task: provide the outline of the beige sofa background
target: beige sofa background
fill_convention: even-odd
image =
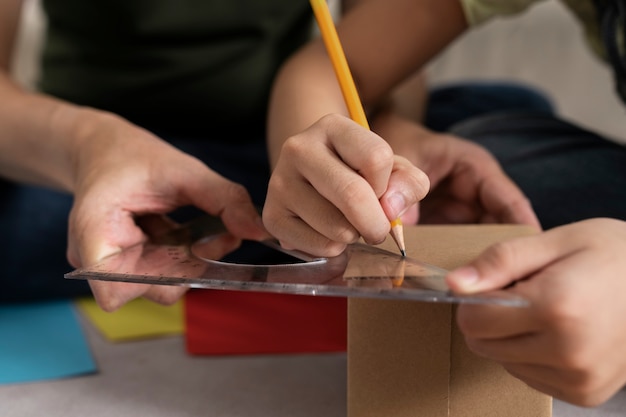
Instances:
[[[583,38],[581,30],[574,18],[558,0],[548,0],[533,7],[521,16],[495,20],[475,30],[460,41],[454,44],[428,68],[432,85],[461,80],[515,80],[529,82],[543,89],[551,95],[562,115],[583,125],[606,134],[618,141],[626,143],[626,108],[619,100],[613,90],[612,76],[607,67],[594,56]],[[18,47],[14,58],[13,73],[22,84],[30,87],[34,86],[38,73],[38,57],[43,29],[45,24],[38,0],[26,0],[22,26],[18,36]]]
[[[548,0],[531,8],[521,16],[496,19],[477,29],[451,47],[430,67],[431,81],[436,84],[452,80],[469,79],[516,80],[528,82],[547,91],[553,98],[563,116],[585,126],[604,133],[621,142],[626,142],[626,108],[614,92],[612,75],[608,67],[593,55],[585,40],[580,26],[571,13],[557,0]]]

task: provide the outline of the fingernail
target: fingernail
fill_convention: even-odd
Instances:
[[[407,204],[406,198],[401,192],[395,192],[390,195],[386,199],[388,204],[391,209],[393,217],[396,218],[400,217],[408,209]]]
[[[465,266],[455,270],[450,273],[450,278],[455,284],[458,290],[463,291],[470,291],[475,287],[479,280],[479,276],[478,271],[473,267],[469,266]]]

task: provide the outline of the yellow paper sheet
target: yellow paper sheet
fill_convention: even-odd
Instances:
[[[108,340],[116,342],[159,337],[181,334],[183,333],[183,304],[182,300],[171,306],[163,306],[144,299],[134,299],[113,313],[108,313],[101,310],[92,297],[76,299],[76,304],[81,313],[85,315]]]

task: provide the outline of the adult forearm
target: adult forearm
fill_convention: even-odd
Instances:
[[[25,91],[16,85],[5,73],[0,73],[0,176],[16,181],[52,187],[70,192],[73,191],[75,166],[81,139],[95,119],[102,117],[99,112],[67,103],[44,95]]]

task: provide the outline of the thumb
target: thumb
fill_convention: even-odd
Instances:
[[[210,170],[205,175],[203,182],[196,184],[197,188],[190,187],[187,197],[191,203],[201,209],[215,216],[219,216],[228,230],[239,238],[258,240],[266,239],[271,237],[264,227],[259,212],[255,207],[247,190],[240,184],[231,181]]]
[[[68,244],[68,257],[74,267],[91,265],[114,253],[118,252],[123,248],[137,244],[146,239],[143,232],[134,221],[132,213],[124,211],[117,211],[107,215],[94,210],[91,214],[85,217],[84,213],[89,213],[88,209],[74,207],[69,216]]]
[[[448,273],[445,279],[448,286],[453,292],[462,293],[473,293],[500,289],[527,277],[546,266],[559,256],[558,246],[553,243],[549,236],[544,234],[534,236],[518,238],[497,243],[488,248],[473,261]]]
[[[121,249],[141,242],[146,237],[139,227],[135,224],[131,213],[123,212],[117,212],[110,216],[97,212],[89,216],[83,216],[84,211],[80,208],[74,208],[70,215],[68,257],[74,267],[93,265],[107,256],[120,251]],[[114,311],[126,302],[143,294],[148,289],[148,285],[89,280],[89,284],[93,294],[99,306],[106,311]]]
[[[391,221],[399,217],[403,217],[411,208],[411,214],[408,215],[409,223],[414,223],[417,219],[417,203],[425,197],[429,191],[430,183],[427,175],[404,158],[395,155],[395,162],[386,191],[380,199],[381,205],[387,217]]]

